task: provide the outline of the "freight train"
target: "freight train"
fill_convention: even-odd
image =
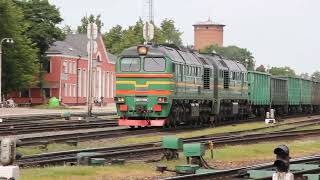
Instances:
[[[310,80],[293,77],[272,77],[270,74],[253,71],[247,71],[246,67],[237,61],[228,59],[217,54],[199,54],[198,52],[183,48],[170,44],[164,45],[144,45],[132,47],[125,50],[120,54],[116,63],[116,92],[115,101],[119,118],[118,124],[121,126],[160,126],[175,127],[182,124],[198,125],[207,124],[215,124],[227,121],[240,121],[248,118],[252,116],[263,116],[270,108],[274,108],[279,115],[285,114],[318,112],[320,109],[320,83]]]

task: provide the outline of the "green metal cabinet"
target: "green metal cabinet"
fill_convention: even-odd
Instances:
[[[204,144],[200,143],[193,143],[191,144],[184,144],[183,147],[184,156],[187,157],[199,157],[204,155],[205,153],[205,149]]]
[[[164,136],[162,139],[162,147],[166,149],[178,149],[176,150],[182,149],[183,144],[182,139],[175,136]]]

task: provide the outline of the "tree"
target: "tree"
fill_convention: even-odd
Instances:
[[[175,27],[174,22],[175,21],[166,19],[164,20],[163,20],[160,26],[160,29],[165,42],[165,43],[169,43],[174,44],[179,46],[183,45],[182,44],[181,36],[183,34]]]
[[[301,72],[300,77],[306,79],[310,79],[310,77],[308,73],[302,73]]]
[[[18,90],[29,87],[34,84],[35,80],[35,76],[38,72],[37,65],[37,49],[32,42],[31,39],[26,36],[27,31],[30,27],[30,24],[26,22],[24,18],[23,11],[11,0],[4,1],[0,1],[0,39],[6,37],[10,37],[14,39],[14,43],[10,45],[8,44],[4,44],[3,53],[3,68],[2,66],[3,74],[3,85],[3,89],[5,94],[13,90]]]
[[[312,74],[311,76],[312,78],[313,79],[320,82],[320,71],[316,71],[313,73]]]
[[[260,66],[256,68],[256,71],[262,72],[266,72],[266,67],[265,69],[264,65],[260,65]]]
[[[72,26],[66,25],[62,28],[62,32],[65,34],[71,34],[73,31],[71,27]]]
[[[134,25],[130,26],[126,29],[125,29],[119,25],[112,27],[109,31],[104,34],[104,40],[106,47],[108,51],[114,54],[120,54],[123,50],[132,46],[138,45],[144,43],[143,34],[143,29],[144,23],[140,18]],[[174,25],[174,21],[165,19],[167,20],[162,21],[160,28],[155,25],[155,29],[153,42],[160,44],[169,43],[174,43],[181,46],[181,34]]]
[[[101,18],[101,14],[100,14],[95,17],[92,13],[89,17],[85,16],[81,19],[81,25],[77,27],[77,33],[85,33],[87,32],[87,28],[89,24],[89,23],[93,23],[94,22],[97,26],[99,34],[100,32],[101,34],[101,30],[104,24],[102,23]]]
[[[287,66],[283,67],[273,67],[269,70],[270,74],[271,74],[275,76],[294,76],[292,77],[296,76],[296,74],[294,70]]]
[[[15,0],[15,3],[23,10],[24,18],[28,21],[29,25],[26,32],[26,35],[31,38],[32,42],[36,44],[36,46],[39,50],[38,57],[40,63],[39,70],[39,86],[42,94],[42,89],[44,82],[44,76],[46,72],[43,70],[42,66],[47,66],[48,62],[48,59],[46,55],[46,52],[53,43],[59,40],[63,40],[65,38],[65,34],[62,31],[58,26],[63,20],[57,7],[49,3],[48,0],[26,0],[18,1],[20,0]]]
[[[64,34],[58,26],[63,20],[57,7],[49,3],[48,0],[25,0],[21,1],[15,0],[16,3],[23,11],[25,19],[29,22],[30,25],[27,30],[26,35],[31,38],[36,45],[39,49],[39,56],[44,56],[46,52],[52,44],[56,41],[64,39]]]
[[[255,65],[254,58],[251,52],[244,48],[240,48],[236,46],[218,47],[220,46],[215,45],[211,45],[199,51],[202,53],[216,53],[225,57],[232,60],[236,60],[243,64],[247,67],[248,70],[253,70]]]

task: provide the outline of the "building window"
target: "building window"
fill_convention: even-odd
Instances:
[[[76,62],[71,63],[73,64],[73,66],[72,73],[75,74],[76,74],[76,68],[77,70],[76,63]]]
[[[20,97],[25,98],[30,98],[31,97],[30,90],[31,89],[22,89],[20,92]]]
[[[43,66],[44,70],[48,73],[51,73],[52,72],[51,67],[51,63],[53,63],[49,60],[43,64]]]
[[[64,87],[64,96],[67,97],[68,95],[68,86],[65,82]]]
[[[72,61],[68,61],[68,73],[72,73],[73,69],[73,66],[72,63],[73,65]]]
[[[51,97],[51,89],[49,88],[45,88],[44,87],[43,92],[46,98],[47,96],[47,98]]]
[[[72,97],[72,85],[70,84],[68,84],[68,92],[69,90],[68,95],[70,97]]]
[[[63,71],[66,75],[68,72],[68,61],[64,61],[63,64]]]
[[[100,62],[101,61],[100,56],[99,54],[97,57],[97,61]]]
[[[76,97],[76,84],[73,84],[72,87],[72,92],[73,90],[72,94],[72,97]]]

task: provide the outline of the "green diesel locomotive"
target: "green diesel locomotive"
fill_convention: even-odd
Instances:
[[[200,54],[194,51],[178,47],[174,45],[143,45],[129,48],[123,51],[119,57],[116,64],[116,94],[115,101],[117,108],[117,112],[120,117],[119,122],[119,126],[167,126],[174,127],[180,124],[185,124],[200,125],[206,123],[216,123],[220,121],[231,120],[238,120],[247,118],[249,114],[247,71],[245,67],[240,63],[227,59],[216,54]]]

